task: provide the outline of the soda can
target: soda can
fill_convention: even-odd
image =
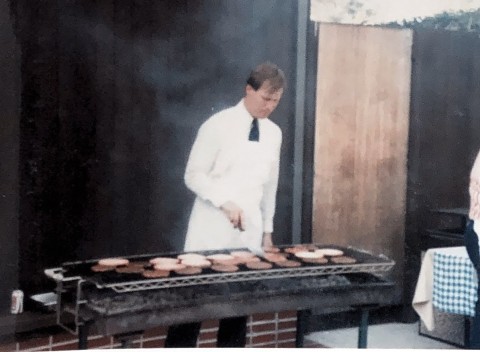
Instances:
[[[19,290],[15,290],[12,292],[11,303],[11,313],[14,314],[19,314],[23,312],[23,305],[24,295],[23,291]]]

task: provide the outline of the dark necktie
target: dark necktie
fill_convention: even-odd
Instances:
[[[259,135],[258,120],[255,118],[253,118],[249,135],[249,141],[259,141]]]

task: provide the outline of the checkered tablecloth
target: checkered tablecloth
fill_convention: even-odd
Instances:
[[[477,300],[477,283],[475,270],[468,257],[454,253],[444,253],[437,251],[433,253],[434,258],[433,271],[433,303],[434,307],[441,311],[448,313],[466,315],[471,316],[475,316],[475,304]]]
[[[424,256],[412,303],[414,309],[422,320],[428,330],[432,331],[435,327],[434,314],[434,308],[444,312],[469,316],[474,316],[475,309],[475,305],[477,298],[477,278],[476,273],[470,261],[465,246],[460,247],[435,248],[427,250]]]

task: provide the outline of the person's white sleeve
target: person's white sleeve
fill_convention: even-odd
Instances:
[[[199,130],[195,141],[192,147],[186,168],[184,178],[186,186],[198,196],[203,199],[211,202],[214,206],[219,207],[226,202],[228,197],[223,188],[219,187],[217,182],[208,175],[213,166],[220,148],[220,136],[217,130],[218,127],[209,120],[201,126]]]
[[[276,201],[276,197],[278,182],[279,174],[280,156],[280,152],[282,140],[282,136],[280,131],[275,152],[275,157],[271,164],[270,175],[268,182],[264,185],[264,189],[262,201],[261,206],[263,223],[263,227],[264,233],[273,233],[273,221],[275,213]]]

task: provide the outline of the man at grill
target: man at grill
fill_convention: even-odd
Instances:
[[[187,163],[185,175],[185,184],[196,196],[189,222],[184,251],[190,251],[241,248],[248,248],[254,251],[260,250],[262,246],[273,246],[272,237],[282,135],[280,128],[268,118],[275,109],[282,96],[285,85],[285,76],[281,69],[271,63],[263,63],[252,70],[246,85],[244,98],[235,106],[216,113],[204,122],[198,132]],[[217,343],[217,347],[240,347],[245,345],[247,316],[221,319],[219,329]],[[195,347],[200,327],[200,322],[170,327],[165,347]]]

